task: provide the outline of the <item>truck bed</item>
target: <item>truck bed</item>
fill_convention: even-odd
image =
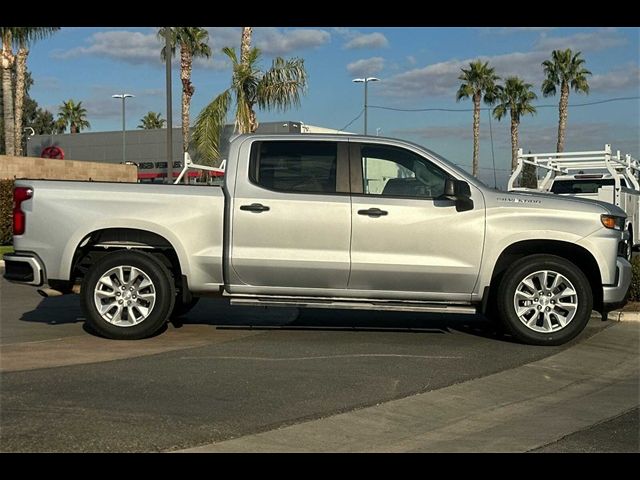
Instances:
[[[13,237],[15,251],[37,251],[47,269],[46,279],[69,280],[74,252],[90,233],[106,229],[131,229],[154,233],[165,239],[173,246],[179,259],[183,274],[187,276],[192,291],[204,291],[215,290],[223,283],[222,262],[224,195],[221,187],[184,185],[163,185],[126,183],[37,180],[16,180],[16,186],[33,187],[33,199],[25,209],[28,220],[25,235]]]

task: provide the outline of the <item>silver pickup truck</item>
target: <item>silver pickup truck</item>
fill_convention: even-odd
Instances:
[[[586,326],[593,309],[604,313],[625,303],[631,276],[630,264],[622,255],[626,250],[625,213],[610,203],[542,194],[509,193],[491,189],[432,151],[411,143],[387,138],[344,135],[241,135],[232,140],[223,187],[25,180],[17,180],[14,196],[14,254],[4,255],[6,280],[38,286],[49,285],[45,292],[79,292],[87,322],[98,334],[115,339],[140,339],[154,334],[172,317],[187,312],[201,295],[227,296],[232,304],[325,308],[467,313],[482,312],[499,321],[517,339],[528,344],[559,345],[573,338]]]

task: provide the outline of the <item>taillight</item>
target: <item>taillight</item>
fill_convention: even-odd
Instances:
[[[13,198],[13,235],[20,235],[24,234],[26,226],[26,215],[21,209],[22,202],[32,198],[33,194],[33,189],[26,187],[15,187]]]

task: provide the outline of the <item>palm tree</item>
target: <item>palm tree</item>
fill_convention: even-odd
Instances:
[[[15,117],[15,155],[23,155],[22,130],[23,132],[23,108],[26,91],[25,85],[26,63],[29,52],[29,45],[52,34],[61,28],[58,27],[15,27],[14,32],[14,40],[18,45],[18,51],[16,57],[16,76],[14,113]]]
[[[12,77],[12,71],[15,61],[15,56],[12,49],[14,30],[18,27],[0,27],[0,34],[2,42],[2,50],[0,56],[2,71],[3,105],[4,134],[5,142],[5,151],[6,155],[15,155],[15,149],[14,107]]]
[[[504,86],[497,86],[497,97],[498,105],[493,109],[493,114],[497,120],[501,120],[509,110],[511,119],[511,135],[512,153],[511,172],[515,170],[517,162],[517,153],[519,141],[518,132],[521,116],[527,114],[536,114],[536,108],[530,103],[538,97],[531,89],[532,85],[515,76],[507,78]]]
[[[182,119],[183,151],[187,152],[189,144],[190,120],[190,102],[195,90],[194,86],[191,82],[192,66],[193,58],[200,57],[210,58],[212,53],[208,43],[208,32],[204,29],[200,27],[173,27],[170,31],[170,43],[172,57],[175,53],[176,44],[180,46],[181,65],[182,97]],[[164,61],[166,57],[165,47],[164,46],[161,51],[161,56]],[[159,31],[158,36],[164,38],[165,32],[164,28]]]
[[[252,27],[243,27],[241,37],[241,63],[245,64],[248,62],[249,54],[251,50],[252,34]]]
[[[300,104],[300,93],[306,89],[307,77],[303,59],[295,58],[286,60],[280,57],[275,58],[270,69],[266,71],[259,70],[258,65],[260,50],[253,47],[248,54],[246,63],[239,62],[234,49],[226,47],[221,51],[231,59],[233,70],[232,83],[230,87],[218,96],[199,113],[195,126],[194,140],[200,153],[207,159],[220,158],[219,144],[221,130],[224,125],[234,94],[236,103],[235,132],[246,133],[254,132],[258,126],[254,108],[256,104],[261,110],[275,108],[282,111]]]
[[[73,99],[63,102],[63,104],[59,109],[58,126],[64,130],[68,125],[71,135],[81,131],[85,128],[90,128],[90,124],[86,119],[86,109],[82,107],[82,103],[81,101],[76,104]]]
[[[457,78],[463,82],[460,86],[456,94],[456,101],[465,98],[472,98],[474,106],[473,117],[473,151],[472,174],[477,177],[478,173],[479,135],[480,111],[480,103],[482,99],[488,105],[494,104],[495,98],[495,83],[500,77],[495,74],[493,67],[489,67],[488,62],[479,61],[470,62],[469,69],[461,68],[463,73]]]
[[[165,119],[161,118],[161,113],[157,113],[155,112],[149,111],[145,116],[141,118],[140,123],[137,128],[144,129],[159,129],[163,128],[166,121]]]
[[[545,60],[542,64],[546,77],[542,84],[542,92],[545,97],[555,95],[556,93],[556,86],[560,86],[559,117],[557,147],[557,152],[564,152],[565,132],[568,114],[568,101],[571,88],[578,93],[583,92],[586,94],[590,93],[587,78],[592,73],[583,67],[585,60],[580,58],[581,52],[573,53],[570,48],[565,50],[553,50],[550,60]]]

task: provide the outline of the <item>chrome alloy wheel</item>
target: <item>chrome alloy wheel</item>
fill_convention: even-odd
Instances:
[[[540,333],[549,333],[561,330],[569,324],[575,316],[578,306],[578,299],[576,289],[568,278],[557,272],[550,270],[541,270],[530,274],[519,283],[514,293],[514,306],[516,314],[520,320],[527,328]]]
[[[144,321],[152,311],[156,300],[156,289],[150,277],[141,269],[131,266],[117,266],[104,273],[97,282],[94,291],[94,302],[98,312],[104,320],[116,326],[123,327],[128,327],[136,325]]]

